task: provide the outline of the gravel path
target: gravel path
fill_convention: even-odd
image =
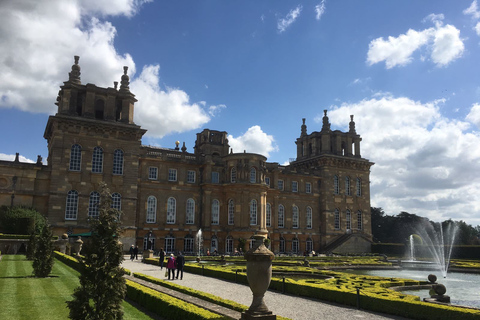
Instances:
[[[341,320],[364,319],[374,320],[379,319],[407,319],[401,317],[365,311],[347,306],[306,298],[284,294],[273,291],[268,291],[265,295],[265,303],[274,314],[289,318],[295,320],[303,320],[330,319]],[[234,283],[209,277],[184,272],[183,280],[173,280],[178,284],[198,290],[216,295],[222,298],[228,299],[250,307],[252,300],[252,292],[248,286]],[[161,270],[158,266],[143,264],[140,260],[131,262],[128,256],[123,263],[123,267],[132,271],[144,274],[165,280],[164,274],[165,270]]]

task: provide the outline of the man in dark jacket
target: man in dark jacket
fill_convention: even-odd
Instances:
[[[183,268],[185,263],[185,259],[181,252],[178,253],[176,260],[176,266],[177,272],[176,279],[178,279],[180,273],[180,280],[184,279],[183,278]]]
[[[162,247],[160,250],[159,265],[161,266],[161,270],[163,269],[165,257],[165,253]]]

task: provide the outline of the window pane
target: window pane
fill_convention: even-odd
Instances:
[[[334,226],[335,230],[340,230],[340,214],[338,209],[335,209],[334,218]]]
[[[230,200],[228,206],[228,224],[230,225],[234,225],[234,212],[235,208],[234,201],[232,200]]]
[[[307,228],[310,229],[312,228],[312,209],[311,207],[307,207],[307,211],[306,216],[307,214],[306,219],[307,217],[306,225],[307,223]]]
[[[156,167],[149,167],[149,179],[152,180],[157,180],[158,178],[158,168]]]
[[[72,171],[80,171],[81,167],[81,149],[80,145],[76,144],[71,147],[70,162],[69,170]]]
[[[283,228],[284,226],[284,216],[285,212],[284,211],[284,207],[283,205],[279,205],[278,214],[278,226],[279,228]]]
[[[284,181],[282,180],[278,180],[278,188],[279,190],[283,190],[284,188]]]
[[[357,228],[358,230],[362,230],[363,228],[363,220],[362,213],[363,212],[359,211],[357,213]]]
[[[195,183],[195,171],[191,170],[190,169],[187,173],[187,182],[190,183]]]
[[[169,181],[177,181],[177,170],[175,169],[169,169],[168,180]]]
[[[351,214],[350,210],[347,210],[346,213],[346,228],[347,230],[351,229]]]
[[[294,228],[298,228],[299,226],[299,213],[298,208],[297,206],[293,206],[292,211],[292,227]]]
[[[292,184],[292,192],[298,192],[298,183],[297,181],[293,181]]]
[[[114,151],[113,170],[113,174],[118,175],[122,175],[123,173],[124,154],[122,150],[118,149]]]
[[[351,195],[350,180],[349,176],[348,178],[347,176],[345,179],[345,194],[349,196]]]
[[[212,172],[211,176],[212,178],[212,183],[219,183],[219,173],[217,172]]]
[[[338,176],[335,175],[334,178],[334,194],[339,194],[339,181]]]
[[[271,205],[268,203],[267,202],[266,209],[266,225],[267,227],[271,227]]]
[[[255,168],[251,168],[250,173],[250,183],[255,183],[256,181],[256,170]]]
[[[306,189],[306,193],[311,193],[311,183],[306,183],[306,187],[305,185]]]
[[[94,218],[98,218],[99,214],[98,206],[100,197],[100,194],[97,192],[92,192],[90,195],[89,203],[88,216]]]
[[[149,223],[155,223],[156,221],[156,215],[157,199],[153,196],[149,196],[147,200],[147,215],[146,222]]]
[[[174,224],[176,220],[176,199],[172,197],[170,197],[167,201],[167,224]]]
[[[215,200],[212,201],[212,210],[211,214],[212,214],[211,224],[218,225],[219,223],[219,201],[215,199]]]
[[[186,213],[186,224],[194,224],[194,218],[195,206],[195,202],[193,199],[189,199],[187,200]]]
[[[112,196],[112,201],[111,208],[113,208],[120,211],[121,209],[121,195],[118,193],[113,193]]]
[[[257,223],[257,202],[256,200],[252,200],[250,204],[250,225],[256,225]]]
[[[92,162],[92,172],[95,173],[102,173],[103,169],[103,149],[100,147],[95,147],[93,151]]]
[[[78,192],[74,190],[72,190],[68,192],[66,202],[65,219],[68,220],[75,220],[77,219],[78,205]]]
[[[362,179],[358,178],[356,180],[356,194],[357,196],[361,196],[362,195],[361,188],[361,180]]]
[[[236,181],[236,170],[237,169],[233,168],[231,170],[231,183],[235,183]]]

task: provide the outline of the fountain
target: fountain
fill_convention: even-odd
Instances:
[[[196,235],[196,248],[198,249],[197,258],[200,259],[201,254],[202,250],[203,242],[202,230],[200,229],[199,229]]]
[[[444,278],[446,278],[453,246],[458,229],[458,227],[453,223],[449,223],[444,231],[441,224],[436,228],[431,224],[429,223],[416,230],[418,235],[420,236],[423,241],[421,248],[428,250],[429,255],[433,258],[433,262],[436,268],[438,268]],[[415,256],[419,250],[418,251],[415,247],[414,239],[412,234],[410,237],[410,261],[406,262],[418,263]]]

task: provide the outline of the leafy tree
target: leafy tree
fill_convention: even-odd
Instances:
[[[52,241],[52,232],[48,223],[43,224],[41,232],[35,242],[33,262],[33,274],[37,277],[47,277],[50,273],[53,267],[54,261],[53,250],[54,252],[54,245]]]
[[[37,243],[37,239],[39,235],[35,232],[32,232],[30,236],[28,245],[27,247],[26,256],[28,260],[32,260],[34,259]]]
[[[125,281],[123,277],[124,272],[120,265],[123,259],[123,253],[117,237],[121,231],[120,212],[111,207],[111,196],[105,183],[101,183],[101,190],[100,207],[98,220],[91,220],[91,231],[92,235],[90,245],[86,245],[84,250],[85,258],[83,262],[83,268],[80,278],[80,286],[75,289],[72,301],[67,302],[70,311],[69,318],[77,320],[96,320],[123,319],[123,311],[121,304],[125,296],[126,290]]]
[[[0,232],[4,233],[17,234],[30,234],[34,232],[40,233],[42,229],[43,224],[45,224],[45,219],[39,212],[32,208],[23,206],[16,206],[12,207],[8,206],[0,206]]]

